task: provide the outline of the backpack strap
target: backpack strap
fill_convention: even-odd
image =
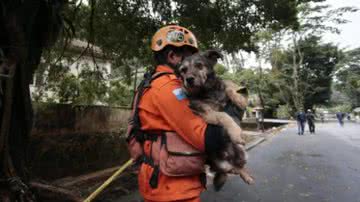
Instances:
[[[128,139],[132,137],[131,136],[132,135],[136,135],[137,140],[143,140],[143,137],[140,137],[141,123],[139,116],[139,108],[138,108],[141,98],[147,88],[148,90],[151,86],[152,81],[153,81],[160,77],[164,75],[174,74],[175,73],[167,72],[157,72],[152,75],[148,72],[144,74],[144,78],[141,82],[137,88],[137,92],[135,94],[132,104],[132,113],[129,122],[132,126],[130,134],[129,132],[128,134],[130,137],[127,137]]]
[[[129,122],[129,126],[132,126],[128,132],[128,136],[127,138],[128,142],[131,138],[135,138],[137,142],[143,144],[145,140],[150,140],[153,142],[157,140],[158,136],[159,135],[146,133],[143,131],[141,131],[141,123],[139,115],[139,105],[141,98],[144,94],[145,90],[151,88],[151,82],[164,75],[174,74],[170,72],[157,72],[152,75],[148,72],[144,74],[144,78],[139,85],[135,94],[132,104],[132,112],[131,117]],[[157,188],[158,184],[159,170],[159,165],[155,165],[153,158],[151,156],[147,156],[144,154],[139,158],[137,163],[145,163],[149,165],[154,168],[151,177],[149,181],[150,186],[154,189]],[[151,145],[151,151],[152,149],[152,143]]]

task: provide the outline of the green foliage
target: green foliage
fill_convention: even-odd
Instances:
[[[154,0],[150,1],[140,0],[120,0],[91,0],[88,6],[80,6],[81,14],[75,20],[75,24],[79,26],[78,38],[88,39],[92,42],[101,47],[105,53],[119,64],[125,59],[130,59],[137,56],[142,61],[143,65],[147,65],[151,63],[149,45],[152,36],[157,29],[166,24],[178,24],[190,28],[195,34],[199,40],[202,48],[218,47],[225,51],[230,53],[235,52],[241,49],[249,51],[256,49],[253,42],[253,37],[256,32],[266,27],[281,28],[293,26],[297,23],[297,5],[298,1],[292,0],[266,0],[254,1],[250,0],[234,1],[230,0],[214,1],[210,0],[190,1],[176,0],[172,1],[168,0],[164,1]]]
[[[324,53],[319,57],[314,56],[303,51],[313,52],[311,53],[316,55],[321,48],[316,48],[315,52],[311,50],[312,44],[316,46],[320,41],[321,35],[326,32],[339,33],[338,25],[343,24],[348,22],[343,17],[344,13],[355,12],[359,9],[351,7],[345,7],[329,10],[330,6],[328,5],[308,3],[298,5],[299,13],[299,27],[294,28],[289,32],[292,40],[292,46],[288,53],[288,66],[292,68],[292,78],[293,93],[292,97],[296,110],[300,110],[302,108],[308,108],[317,103],[328,100],[330,96],[330,81],[329,76],[334,68],[333,66],[338,62],[339,57],[335,56],[337,51],[329,46],[334,46],[329,44],[327,48],[330,52]],[[320,84],[320,86],[309,84],[303,81],[314,78],[310,78],[313,77],[319,81],[319,78],[324,77],[323,82],[322,83],[316,82]],[[314,68],[318,68],[312,65],[318,65],[316,61],[322,65],[319,71],[313,71],[308,72],[310,64]],[[324,47],[321,52],[325,51],[326,47]],[[329,63],[325,69],[324,68],[327,62]],[[317,76],[311,76],[317,73]]]
[[[301,103],[303,103],[303,108],[312,108],[314,105],[325,104],[330,100],[331,94],[331,87],[333,72],[337,63],[338,63],[341,58],[341,53],[336,46],[329,44],[321,44],[320,37],[314,36],[310,36],[298,42],[299,50],[302,54],[302,60],[299,68],[297,74],[299,88],[298,90],[301,95]],[[276,70],[278,74],[276,75],[279,80],[279,86],[285,94],[289,94],[285,97],[292,98],[294,93],[293,84],[294,77],[293,76],[294,71],[293,64],[293,53],[291,48],[283,53],[282,60],[279,60]],[[298,57],[296,62],[300,62]],[[288,102],[291,106],[292,102]],[[293,105],[294,111],[296,107]]]
[[[158,12],[165,23],[178,23],[192,29],[200,40],[203,47],[221,46],[222,49],[228,52],[233,52],[241,49],[246,50],[253,50],[254,48],[252,37],[260,28],[269,27],[283,28],[297,23],[297,16],[296,1],[272,0],[266,0],[254,1],[250,0],[234,1],[229,0],[215,1],[208,0],[190,1],[177,0],[173,1],[176,6],[173,10],[169,1],[165,1],[153,0],[154,12]]]
[[[335,86],[337,85],[333,83],[332,87],[332,91],[330,103],[328,103],[328,106],[339,105],[343,104],[344,103],[350,103],[350,100],[346,94],[342,91],[337,90]]]
[[[287,119],[291,118],[293,113],[292,112],[291,108],[287,105],[279,105],[279,106],[276,111],[276,117],[282,119]]]
[[[265,110],[265,117],[271,117],[275,114],[274,111],[279,104],[286,104],[286,99],[283,95],[282,90],[279,90],[278,81],[274,75],[274,72],[270,70],[266,70],[259,72],[259,70],[249,69],[244,69],[240,71],[232,74],[226,74],[222,77],[225,79],[228,79],[233,81],[239,85],[245,85],[248,89],[250,94],[252,94],[250,101],[250,106],[262,106]]]
[[[225,74],[227,71],[226,67],[224,65],[217,63],[214,68],[217,75],[221,76]]]
[[[326,101],[330,100],[331,92],[331,86],[333,74],[335,67],[340,60],[342,56],[341,51],[339,51],[337,47],[331,44],[320,44],[320,37],[311,36],[300,42],[299,46],[304,55],[302,68],[300,70],[301,87],[303,88],[304,92],[304,104],[306,109],[314,107],[313,105],[326,103]]]
[[[321,2],[325,0],[261,0],[257,1],[247,0],[238,1],[226,0],[217,1],[207,0],[192,1],[188,0],[161,1],[157,0],[146,1],[142,0],[89,0],[87,5],[79,4],[79,0],[64,11],[76,30],[75,38],[90,42],[83,53],[92,57],[92,68],[76,76],[69,75],[69,68],[65,66],[66,72],[60,72],[62,76],[56,76],[43,83],[45,87],[37,92],[34,98],[39,99],[47,89],[51,89],[61,102],[82,103],[89,104],[93,103],[124,104],[129,103],[135,72],[143,67],[151,66],[151,51],[149,47],[152,34],[160,27],[167,24],[179,24],[192,30],[199,40],[200,48],[219,48],[227,53],[232,54],[240,50],[250,51],[255,50],[275,67],[271,72],[261,70],[236,72],[234,76],[229,74],[224,67],[217,65],[216,72],[223,77],[231,77],[239,82],[245,82],[252,92],[257,94],[262,105],[267,109],[275,109],[277,105],[287,103],[292,107],[291,82],[291,70],[285,66],[291,65],[287,52],[280,49],[278,40],[275,45],[268,42],[275,37],[282,38],[278,31],[287,28],[295,30],[305,29],[306,26],[318,24],[308,22],[319,22],[326,18],[312,18],[309,14],[321,11],[324,7],[314,7],[308,2]],[[52,71],[45,66],[54,63],[58,64],[63,58],[60,57],[71,40],[63,37],[53,50],[46,53],[44,68],[39,68],[39,76]],[[108,78],[100,78],[104,73],[98,68],[96,54],[112,63],[112,71]],[[78,51],[69,53],[65,58],[72,62],[80,55]],[[254,43],[264,43],[267,50],[261,51]],[[101,47],[101,53],[95,51],[94,45]],[[110,78],[111,82],[104,82]],[[66,32],[64,36],[70,36]],[[315,91],[323,91],[322,88]],[[339,19],[334,21],[340,23]]]
[[[74,103],[79,102],[77,99],[79,95],[79,92],[81,88],[81,85],[77,77],[71,74],[67,73],[68,74],[64,74],[62,80],[58,82],[52,86],[52,89],[57,90],[56,97],[59,98],[59,102],[62,103]],[[87,94],[84,92],[82,92],[82,95]],[[84,104],[86,103],[81,103]]]
[[[333,113],[339,112],[350,113],[352,112],[352,106],[349,104],[341,104],[343,105],[338,105],[333,107],[328,110]]]
[[[299,16],[300,26],[296,29],[294,29],[298,34],[303,35],[311,34],[314,35],[320,35],[327,32],[335,33],[339,34],[341,32],[337,25],[345,24],[350,22],[343,17],[345,13],[357,12],[359,8],[351,7],[342,7],[335,9],[331,9],[330,5],[322,4],[307,3],[299,4],[298,11],[299,9],[300,18]]]
[[[103,77],[102,71],[97,69],[93,70],[88,67],[84,67],[81,71],[78,77],[79,82],[80,80],[79,90],[77,95],[78,95],[74,101],[73,99],[73,103],[79,103],[88,105],[95,104],[98,102],[103,102],[107,92],[107,86],[105,80]]]
[[[293,98],[295,92],[293,82],[294,82],[293,73],[293,52],[291,46],[288,50],[284,50],[277,48],[271,51],[275,54],[270,55],[273,66],[271,70],[264,70],[260,68],[254,69],[245,69],[232,75],[228,75],[223,78],[234,80],[237,84],[244,83],[249,87],[251,93],[256,94],[258,98],[258,105],[263,105],[267,117],[275,115],[283,118],[297,110]],[[303,108],[312,108],[313,105],[328,104],[331,94],[331,88],[333,73],[336,65],[342,57],[341,51],[335,46],[331,44],[322,44],[319,37],[311,36],[298,42],[299,49],[303,55],[300,67],[298,73],[299,85],[302,95]],[[300,62],[298,57],[296,62]]]
[[[336,66],[343,56],[341,51],[335,46],[331,44],[325,44],[321,42],[321,34],[330,31],[337,33],[339,31],[337,25],[348,22],[342,17],[344,13],[357,11],[357,9],[352,7],[345,7],[333,10],[327,5],[299,1],[296,5],[299,19],[299,24],[295,25],[289,30],[272,30],[266,29],[256,33],[254,40],[259,48],[256,53],[259,65],[256,69],[242,71],[232,76],[226,77],[239,82],[245,82],[250,89],[252,93],[257,95],[258,104],[263,105],[267,113],[276,115],[281,117],[285,117],[302,108],[312,108],[313,105],[328,105],[330,100],[333,75]],[[285,50],[282,46],[282,42],[286,37],[284,36],[289,36],[293,43]],[[263,70],[261,66],[261,61],[267,61],[271,63],[272,67],[271,71]],[[349,78],[347,86],[356,86],[356,75],[355,78]],[[276,112],[273,110],[279,108]]]
[[[128,106],[131,104],[131,100],[133,95],[133,91],[126,85],[121,82],[122,81],[117,80],[114,80],[110,81],[110,86],[108,92],[109,94],[107,99],[106,102],[108,104],[111,106]]]
[[[100,0],[102,1],[95,1],[94,10],[93,35],[94,43],[100,47],[105,53],[109,57],[114,59],[115,68],[124,63],[124,60],[131,59],[135,57],[141,60],[142,64],[151,64],[150,50],[149,47],[151,38],[151,34],[155,32],[159,26],[159,21],[151,16],[152,11],[150,5],[149,7],[150,2],[144,0],[128,1]],[[88,11],[88,16],[91,16],[91,10]],[[87,33],[92,32],[89,29]]]
[[[360,106],[360,48],[356,48],[345,53],[345,57],[344,58],[338,66],[338,70],[336,74],[336,85],[335,85],[337,89],[338,90],[344,93],[349,99],[352,106],[352,107],[356,107]]]

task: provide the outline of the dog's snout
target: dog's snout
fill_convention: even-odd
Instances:
[[[194,80],[196,80],[192,77],[188,77],[190,78],[186,78],[186,82],[190,85],[193,85],[194,84]]]

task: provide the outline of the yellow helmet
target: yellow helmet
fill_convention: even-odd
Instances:
[[[157,31],[154,35],[152,39],[151,45],[151,49],[154,51],[158,51],[162,50],[165,46],[170,45],[177,47],[188,46],[192,47],[198,50],[198,46],[196,38],[193,33],[189,30],[183,27],[176,25],[170,25],[162,28]]]

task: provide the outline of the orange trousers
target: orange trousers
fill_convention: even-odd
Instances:
[[[197,197],[195,198],[183,200],[169,201],[170,202],[201,202],[200,199],[200,197]],[[156,201],[146,200],[146,198],[144,202],[158,202]]]

